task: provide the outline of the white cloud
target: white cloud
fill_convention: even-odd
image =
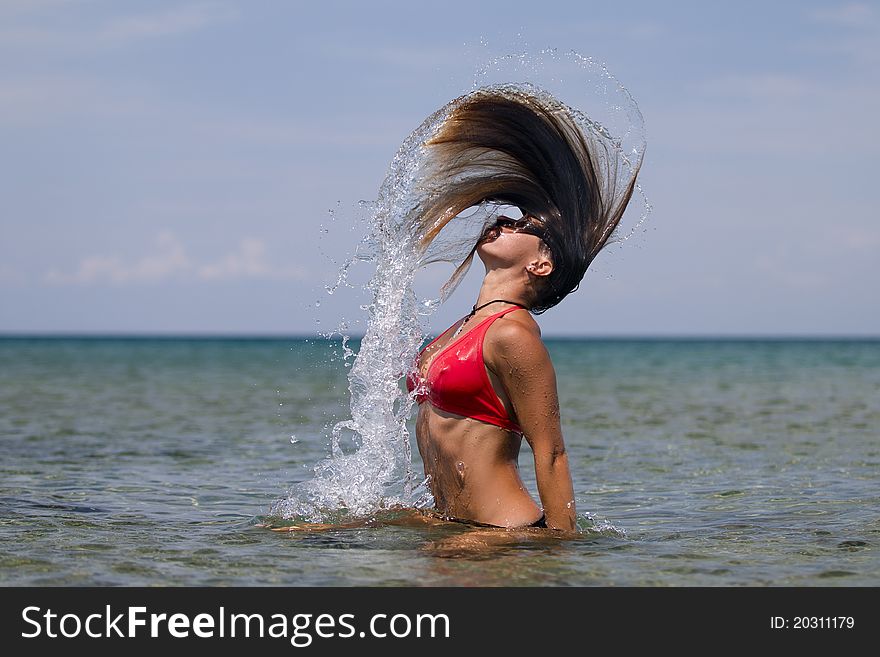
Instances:
[[[157,282],[193,268],[183,246],[171,232],[161,232],[157,239],[157,252],[143,257],[133,263],[126,263],[120,256],[91,256],[82,260],[74,273],[63,273],[53,269],[48,272],[45,278],[47,282],[55,284],[86,284],[98,282],[108,282],[116,284]]]
[[[306,278],[306,272],[301,268],[295,266],[279,267],[270,265],[266,256],[266,244],[261,240],[248,238],[242,240],[237,251],[216,262],[199,267],[198,272],[198,277],[205,280],[252,278],[277,279],[302,280]]]
[[[120,255],[97,255],[84,258],[73,272],[68,273],[54,269],[47,272],[43,280],[53,285],[82,285],[108,283],[116,285],[154,283],[171,279],[208,281],[250,279],[293,280],[304,280],[309,277],[305,269],[295,266],[277,266],[268,261],[266,245],[262,240],[251,238],[242,239],[236,250],[214,262],[202,263],[195,262],[188,254],[184,246],[174,234],[164,230],[157,238],[155,252],[145,255],[133,262],[128,262]],[[3,274],[0,269],[0,281]]]
[[[857,252],[867,252],[876,253],[880,248],[880,230],[873,228],[847,226],[845,230],[842,230],[836,233],[836,241],[839,246]]]

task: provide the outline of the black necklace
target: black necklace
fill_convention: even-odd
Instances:
[[[520,303],[502,299],[495,299],[479,306],[474,305],[471,312],[466,316],[459,327],[454,333],[451,339],[456,338],[462,330],[467,322],[480,310],[492,304],[500,302],[503,303],[507,303],[527,310],[527,307]]]

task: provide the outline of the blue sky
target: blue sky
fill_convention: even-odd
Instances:
[[[880,311],[875,287],[880,277],[880,238],[874,180],[880,143],[880,7],[875,3],[819,2],[602,2],[161,2],[92,0],[2,0],[0,15],[0,332],[199,333],[307,334],[362,319],[352,298],[323,292],[363,231],[351,210],[358,199],[374,199],[391,158],[402,140],[434,110],[466,90],[486,53],[545,48],[572,49],[603,62],[636,98],[645,117],[648,147],[641,180],[653,210],[643,232],[600,255],[578,292],[540,319],[546,335],[879,335]],[[433,321],[441,329],[471,306],[479,277],[471,276]]]

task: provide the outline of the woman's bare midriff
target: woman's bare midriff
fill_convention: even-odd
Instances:
[[[517,463],[522,437],[500,427],[446,412],[426,401],[419,406],[416,431],[418,444],[437,511],[450,518],[504,527],[521,527],[531,525],[543,515],[541,509],[528,492],[520,478]]]

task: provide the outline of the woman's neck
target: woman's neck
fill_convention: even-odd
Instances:
[[[508,271],[505,276],[498,269],[487,272],[477,298],[475,306],[478,307],[491,301],[501,299],[528,306],[526,289],[524,281],[515,280]]]

